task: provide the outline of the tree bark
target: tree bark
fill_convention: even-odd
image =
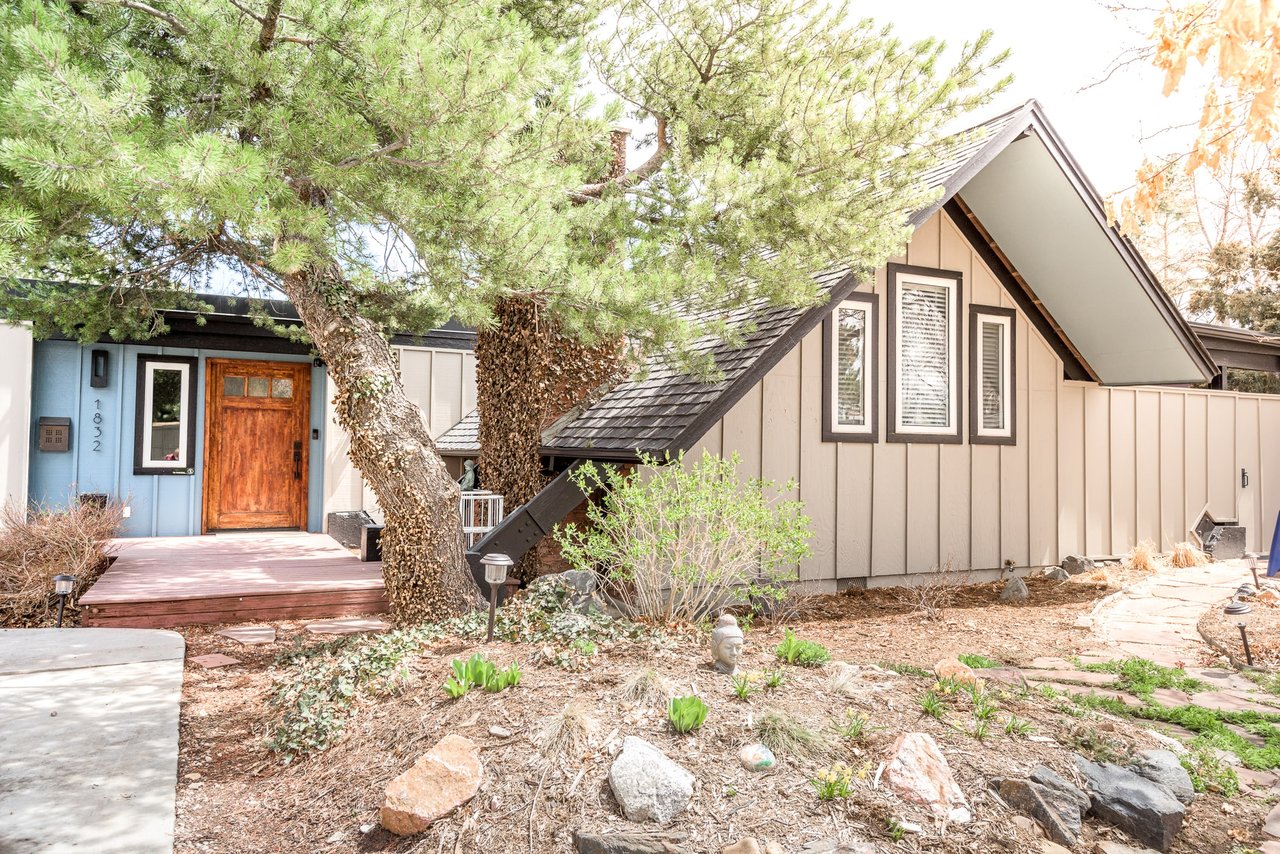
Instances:
[[[610,340],[589,347],[561,335],[533,301],[513,298],[501,301],[495,308],[496,326],[478,333],[476,345],[480,459],[478,464],[483,488],[503,495],[507,513],[534,497],[546,482],[540,451],[543,430],[600,386],[619,378],[623,372],[622,341]],[[512,575],[528,581],[538,574],[538,552],[535,547],[518,562]]]
[[[480,605],[479,590],[463,558],[458,486],[450,476],[424,424],[419,409],[406,397],[393,351],[377,325],[358,314],[339,271],[333,268],[313,267],[285,278],[281,286],[298,312],[338,391],[334,403],[339,422],[350,437],[350,458],[372,488],[385,515],[386,526],[381,539],[384,581],[394,620],[401,625],[443,619]]]
[[[480,454],[478,463],[482,488],[504,496],[504,505],[508,514],[533,497],[545,483],[540,454],[541,434],[547,403],[548,334],[537,306],[530,301],[512,298],[501,301],[494,308],[496,326],[478,332],[476,344],[477,374],[477,401],[480,414],[479,433]],[[536,551],[530,549],[511,572],[516,577],[526,581],[536,575]]]

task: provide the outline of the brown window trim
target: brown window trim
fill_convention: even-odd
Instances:
[[[969,440],[971,444],[986,445],[1017,445],[1017,405],[1016,364],[1017,348],[1016,339],[1017,313],[1015,309],[974,304],[970,308],[969,339]],[[978,323],[981,316],[1005,317],[1009,319],[1009,371],[1006,384],[1006,393],[1008,397],[1009,436],[979,435],[980,428],[978,348]]]
[[[963,307],[963,276],[962,272],[889,262],[886,272],[886,286],[888,293],[887,351],[888,355],[886,441],[897,443],[944,444],[964,444],[962,387],[962,328],[960,317]],[[934,433],[899,432],[895,429],[897,421],[898,357],[896,341],[898,329],[898,277],[903,274],[955,280],[955,310],[952,322],[955,374],[952,392],[955,417],[954,432]]]
[[[879,297],[875,293],[854,292],[842,299],[834,302],[822,323],[822,442],[847,442],[874,443],[879,440],[879,396],[878,377],[879,355]],[[867,415],[870,428],[868,432],[845,432],[832,429],[834,419],[832,384],[834,365],[834,315],[842,303],[851,301],[862,302],[868,304],[867,347],[868,352]]]

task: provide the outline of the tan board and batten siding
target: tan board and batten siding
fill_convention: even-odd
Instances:
[[[814,329],[706,434],[692,453],[741,454],[740,474],[799,484],[796,493],[813,523],[812,556],[800,566],[800,579],[824,586],[857,578],[876,586],[950,564],[956,570],[997,570],[1010,560],[1018,567],[1056,564],[1065,554],[1121,555],[1146,538],[1166,550],[1183,539],[1206,503],[1217,518],[1237,518],[1248,527],[1248,548],[1266,550],[1280,505],[1280,398],[1162,387],[1113,388],[1063,380],[1062,361],[1019,311],[1016,338],[1016,445],[975,445],[961,445],[821,442],[822,329]],[[968,404],[968,305],[1017,306],[946,215],[940,211],[919,227],[900,262],[962,272],[964,307],[961,314],[963,411]],[[870,288],[880,295],[878,413],[881,437],[886,436],[887,307],[883,267]],[[1251,486],[1240,489],[1240,468],[1248,469]]]
[[[471,351],[410,347],[395,347],[400,360],[401,378],[408,396],[420,409],[431,435],[440,436],[476,407],[475,355]],[[374,496],[348,458],[349,440],[344,430],[338,425],[332,403],[336,391],[331,378],[327,381],[326,398],[325,476],[324,491],[325,512],[365,510],[378,517],[379,513]]]

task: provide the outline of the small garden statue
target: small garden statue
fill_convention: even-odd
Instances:
[[[468,459],[463,462],[463,474],[457,481],[462,491],[476,490],[478,487],[478,472],[476,468],[476,463],[472,460]]]
[[[739,628],[736,618],[730,614],[724,614],[719,619],[711,634],[711,650],[715,668],[722,673],[733,675],[737,672],[737,666],[745,642],[743,631]]]

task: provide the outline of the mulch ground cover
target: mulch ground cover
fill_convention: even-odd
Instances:
[[[942,721],[921,715],[920,699],[935,681],[922,676],[890,676],[851,692],[837,689],[824,670],[784,666],[783,685],[739,701],[726,678],[710,670],[705,638],[692,628],[659,641],[607,641],[566,669],[561,651],[535,643],[472,643],[444,637],[413,658],[409,682],[393,695],[360,699],[341,739],[326,751],[286,764],[265,746],[278,712],[268,702],[281,651],[323,643],[293,623],[278,623],[276,643],[249,647],[215,635],[216,626],[184,629],[189,657],[210,653],[228,654],[242,663],[214,670],[189,665],[183,690],[176,853],[264,852],[568,852],[574,830],[608,834],[645,829],[622,820],[606,779],[612,753],[625,735],[641,735],[693,773],[698,781],[689,809],[664,830],[692,851],[713,853],[747,835],[776,841],[788,852],[824,838],[872,840],[884,851],[1029,852],[1038,844],[987,791],[990,777],[1025,773],[1040,761],[1072,776],[1071,755],[1103,744],[1108,755],[1121,757],[1155,743],[1133,722],[1075,708],[1066,700],[993,687],[999,708],[994,733],[978,740],[968,698],[951,696]],[[928,619],[889,590],[861,591],[806,599],[787,623],[802,637],[828,645],[834,658],[855,663],[894,662],[927,667],[943,656],[970,651],[1011,663],[1082,651],[1089,638],[1076,619],[1113,588],[1105,582],[1031,580],[1026,604],[999,603],[999,583],[960,587],[936,619]],[[383,786],[448,732],[463,734],[481,746],[487,780],[478,797],[416,838],[399,839],[376,825]],[[925,812],[870,784],[877,765],[899,732],[924,731],[936,737],[974,810],[974,822],[942,828]],[[1224,852],[1257,836],[1267,806],[1262,801],[1208,795],[1193,803],[1174,853]],[[819,756],[780,755],[777,770],[755,775],[738,765],[737,749],[757,739],[760,720],[778,710],[834,740]],[[640,669],[653,669],[678,694],[698,693],[711,708],[705,726],[688,736],[673,733],[658,703],[625,700],[625,682]],[[453,659],[479,651],[501,666],[517,660],[525,674],[518,688],[448,700],[441,689]],[[571,705],[588,730],[586,743],[576,754],[549,754],[544,734],[550,721]],[[821,803],[808,781],[837,758],[858,772],[852,797]],[[749,630],[743,667],[762,672],[780,667],[772,652],[783,627],[766,623]],[[833,737],[830,726],[848,711],[867,715],[870,732],[857,742]],[[890,821],[919,823],[924,832],[893,840]],[[1000,729],[1010,714],[1034,727],[1029,734],[1007,735]],[[1119,834],[1100,827],[1080,849]]]

